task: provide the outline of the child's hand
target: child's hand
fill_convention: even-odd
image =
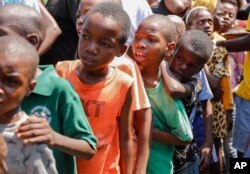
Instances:
[[[24,122],[20,125],[17,131],[17,137],[21,138],[23,139],[25,144],[45,143],[49,146],[53,146],[55,143],[55,133],[50,126],[46,119],[39,117],[33,116],[31,117],[30,117]]]
[[[201,171],[205,169],[209,166],[210,162],[211,154],[212,145],[210,143],[208,144],[209,143],[204,143],[202,147],[200,149],[200,163],[199,167]]]

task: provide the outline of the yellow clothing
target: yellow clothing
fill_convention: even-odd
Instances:
[[[244,65],[243,74],[244,79],[242,81],[239,86],[238,90],[236,92],[237,95],[246,100],[250,100],[250,51],[247,51],[246,53]],[[248,31],[250,31],[250,14],[249,14],[247,22],[246,29]]]
[[[212,12],[214,12],[215,8],[216,10],[217,0],[194,0],[192,7],[194,8],[195,7],[199,6],[203,6],[207,8]]]
[[[250,31],[250,12],[249,14],[246,26],[246,30],[249,31]]]

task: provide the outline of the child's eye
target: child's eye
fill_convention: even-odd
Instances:
[[[19,83],[19,81],[14,78],[11,77],[7,77],[7,79],[6,77],[4,81],[5,85],[6,85],[10,87],[14,87],[18,85]]]
[[[89,38],[87,34],[83,33],[82,33],[81,37],[84,39],[88,39]]]
[[[184,61],[183,60],[181,57],[177,56],[177,59],[180,63]]]
[[[134,37],[134,40],[138,40],[137,41],[141,39],[141,37],[137,35]]]
[[[110,48],[111,46],[111,44],[106,42],[101,42],[101,45],[105,47],[106,48]]]
[[[199,21],[198,24],[198,25],[202,25],[203,23],[203,21]]]
[[[230,13],[229,16],[230,18],[234,18],[234,14]]]

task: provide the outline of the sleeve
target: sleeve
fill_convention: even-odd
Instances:
[[[174,100],[175,102],[176,107],[176,111],[170,116],[168,118],[168,124],[173,128],[169,131],[173,134],[179,139],[183,141],[189,141],[193,139],[193,135],[190,123],[185,111],[184,107],[181,101],[182,100]]]
[[[48,147],[47,145],[43,144],[38,144],[34,145],[31,145],[30,148],[26,148],[26,150],[29,150],[30,156],[30,157],[27,162],[27,174],[55,174],[59,173],[57,172],[55,160],[52,152]]]
[[[227,109],[233,110],[234,108],[233,96],[232,94],[231,81],[229,77],[222,77],[221,81],[221,85],[224,92],[223,93],[222,100],[224,107],[227,111]]]
[[[246,31],[250,31],[250,12],[247,20],[246,28]]]
[[[201,92],[198,96],[198,100],[201,101],[205,100],[209,100],[213,98],[213,94],[209,85],[206,75],[204,70],[202,69],[199,73],[197,77],[200,79],[201,79],[202,83],[202,88]]]
[[[139,110],[143,109],[148,108],[150,107],[150,103],[144,87],[144,85],[139,68],[137,64],[135,62],[134,67],[132,73],[132,74],[134,81],[133,86],[132,84],[133,96],[133,110]]]
[[[68,83],[68,84],[64,86],[63,94],[60,97],[62,98],[58,101],[62,102],[59,104],[63,107],[59,107],[62,108],[59,115],[63,115],[62,125],[66,125],[63,128],[64,135],[73,138],[85,140],[95,151],[96,149],[97,140],[93,133],[87,118],[83,109],[82,104],[79,97],[74,90],[72,86]]]

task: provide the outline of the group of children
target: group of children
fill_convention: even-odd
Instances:
[[[5,5],[0,7],[0,76],[0,88],[1,95],[0,104],[0,124],[1,136],[5,138],[0,140],[0,173],[73,173],[147,173],[151,174],[168,173],[194,173],[207,172],[208,166],[212,163],[216,164],[212,171],[221,172],[216,166],[222,163],[221,141],[231,130],[234,107],[230,76],[228,51],[223,46],[215,46],[220,34],[214,33],[214,14],[205,7],[195,7],[186,13],[185,23],[180,17],[173,15],[152,14],[141,21],[135,32],[131,46],[127,41],[131,31],[131,21],[121,2],[113,0],[95,1],[82,0],[79,5],[76,26],[79,38],[78,47],[76,51],[77,59],[58,62],[55,66],[49,65],[39,65],[39,56],[38,51],[46,35],[44,22],[40,13],[29,7],[20,5]],[[222,23],[226,23],[224,18],[220,17],[219,12],[223,10],[223,15],[230,16],[232,11],[235,20],[237,11],[231,3],[218,3],[215,13]],[[221,26],[217,32],[221,34],[227,31],[230,24]],[[125,53],[131,47],[133,60]],[[213,143],[217,154],[211,159]],[[227,43],[223,41],[217,43],[227,47]]]

